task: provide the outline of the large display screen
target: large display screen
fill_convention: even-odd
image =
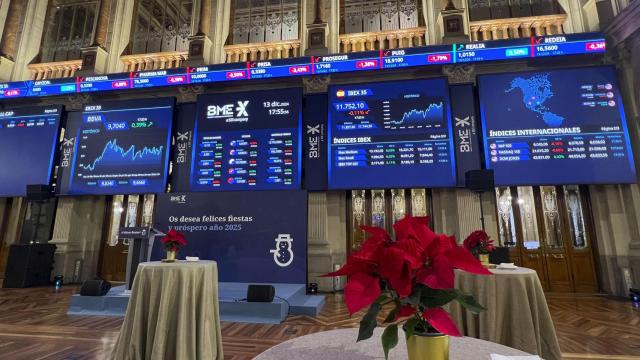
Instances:
[[[68,118],[61,162],[65,177],[60,183],[60,193],[65,194],[107,194],[156,193],[165,192],[174,104],[174,98],[164,98],[102,103],[85,106],[83,113],[77,113]]]
[[[379,188],[424,186],[435,187],[456,186],[456,179],[450,111],[448,83],[446,79],[437,79],[390,82],[342,86],[332,86],[329,91],[329,187],[336,189]]]
[[[26,186],[32,184],[50,184],[52,174],[54,155],[58,143],[60,118],[63,108],[57,105],[52,107],[32,107],[0,111],[0,163],[2,167],[0,171],[0,197],[26,196]]]
[[[191,191],[207,191],[296,189],[300,187],[301,131],[301,89],[293,88],[275,90],[221,94],[202,95],[198,99],[198,117],[194,133],[195,145],[192,149]]]
[[[618,87],[614,67],[599,67],[490,75],[480,76],[478,80],[480,95],[486,166],[495,170],[495,180],[498,185],[590,184],[636,183],[635,168],[620,91]]]
[[[174,229],[184,233],[189,242],[180,251],[181,256],[196,256],[204,260],[213,260],[217,262],[218,280],[223,282],[307,284],[307,192],[299,190],[279,191],[261,191],[259,195],[251,191],[168,193],[158,195],[154,211],[154,227],[158,229]],[[151,260],[159,260],[167,256],[162,243],[156,240],[153,245]]]

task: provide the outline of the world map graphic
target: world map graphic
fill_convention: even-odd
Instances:
[[[545,74],[539,74],[528,78],[518,77],[512,80],[510,87],[505,93],[509,93],[519,88],[522,93],[522,101],[526,108],[536,113],[549,126],[557,127],[563,124],[565,118],[551,111],[544,103],[554,96],[552,89],[552,84],[549,80],[549,73]]]

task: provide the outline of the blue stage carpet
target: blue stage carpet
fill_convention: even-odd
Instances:
[[[256,323],[270,323],[275,324],[280,323],[289,315],[300,315],[317,316],[324,306],[325,298],[321,295],[306,295],[305,286],[301,284],[273,284],[276,291],[276,297],[272,303],[246,303],[246,294],[248,283],[219,283],[219,292],[220,314],[222,321]],[[122,285],[111,289],[107,295],[101,297],[73,295],[71,299],[68,314],[75,315],[124,316],[130,295]]]

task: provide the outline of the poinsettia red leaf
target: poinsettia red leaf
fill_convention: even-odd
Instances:
[[[408,262],[405,258],[405,254],[403,250],[395,246],[385,247],[378,262],[379,266],[378,270],[381,277],[387,280],[391,286],[401,297],[405,297],[410,294],[412,287],[412,280],[410,267]]]
[[[362,260],[371,261],[375,259],[382,248],[386,247],[388,234],[383,230],[384,234],[374,235],[369,236],[361,246],[360,249],[351,254],[354,258],[358,258]]]
[[[388,278],[389,282],[391,286],[398,294],[402,298],[408,297],[411,294],[413,286],[412,280],[411,273],[408,263],[405,263],[401,272],[399,276]]]
[[[410,217],[406,217],[399,220],[393,224],[393,226],[397,241],[401,240],[405,240],[411,238],[417,239],[418,235],[414,226],[414,222],[415,222],[414,218]]]
[[[425,261],[420,254],[419,246],[415,240],[407,238],[394,242],[394,246],[402,250],[403,251],[405,260],[409,262],[411,268],[415,270],[418,269],[424,265]]]
[[[446,253],[450,249],[457,246],[456,241],[454,236],[450,237],[443,234],[439,234],[429,246],[427,250],[427,254],[429,258],[434,258],[439,255]]]
[[[427,260],[427,251],[430,245],[439,236],[428,227],[428,217],[405,217],[394,224],[394,228],[396,236],[396,243],[402,243],[402,247],[416,260],[413,264],[414,270]]]
[[[363,225],[359,227],[371,236],[375,237],[379,237],[383,239],[384,240],[389,240],[391,239],[390,235],[385,231],[387,230],[378,227],[374,227]]]
[[[381,290],[379,278],[363,273],[357,273],[350,277],[344,289],[345,301],[349,312],[352,314],[372,304],[381,294]]]
[[[441,255],[433,259],[429,267],[425,267],[419,270],[416,276],[416,281],[425,285],[433,289],[452,289],[454,286],[454,267],[445,256]]]
[[[398,312],[396,316],[395,320],[397,320],[401,318],[412,316],[414,315],[416,311],[412,306],[407,304],[408,305],[403,305]]]
[[[456,325],[446,311],[439,307],[437,308],[430,308],[423,312],[423,317],[439,332],[451,336],[460,337],[461,335]]]
[[[492,273],[483,266],[478,259],[477,259],[466,249],[457,245],[456,247],[450,248],[446,253],[447,258],[454,267],[467,272],[476,274],[481,275],[492,275]]]

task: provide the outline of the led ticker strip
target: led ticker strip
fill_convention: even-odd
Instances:
[[[247,62],[161,70],[132,72],[80,77],[14,82],[0,84],[0,100],[16,98],[51,96],[79,93],[172,86],[209,83],[238,80],[261,79],[341,73],[360,71],[475,62],[482,62],[541,57],[603,53],[606,51],[605,38],[600,33],[581,33],[575,34],[500,40],[448,45],[443,45],[361,52],[355,53]]]

